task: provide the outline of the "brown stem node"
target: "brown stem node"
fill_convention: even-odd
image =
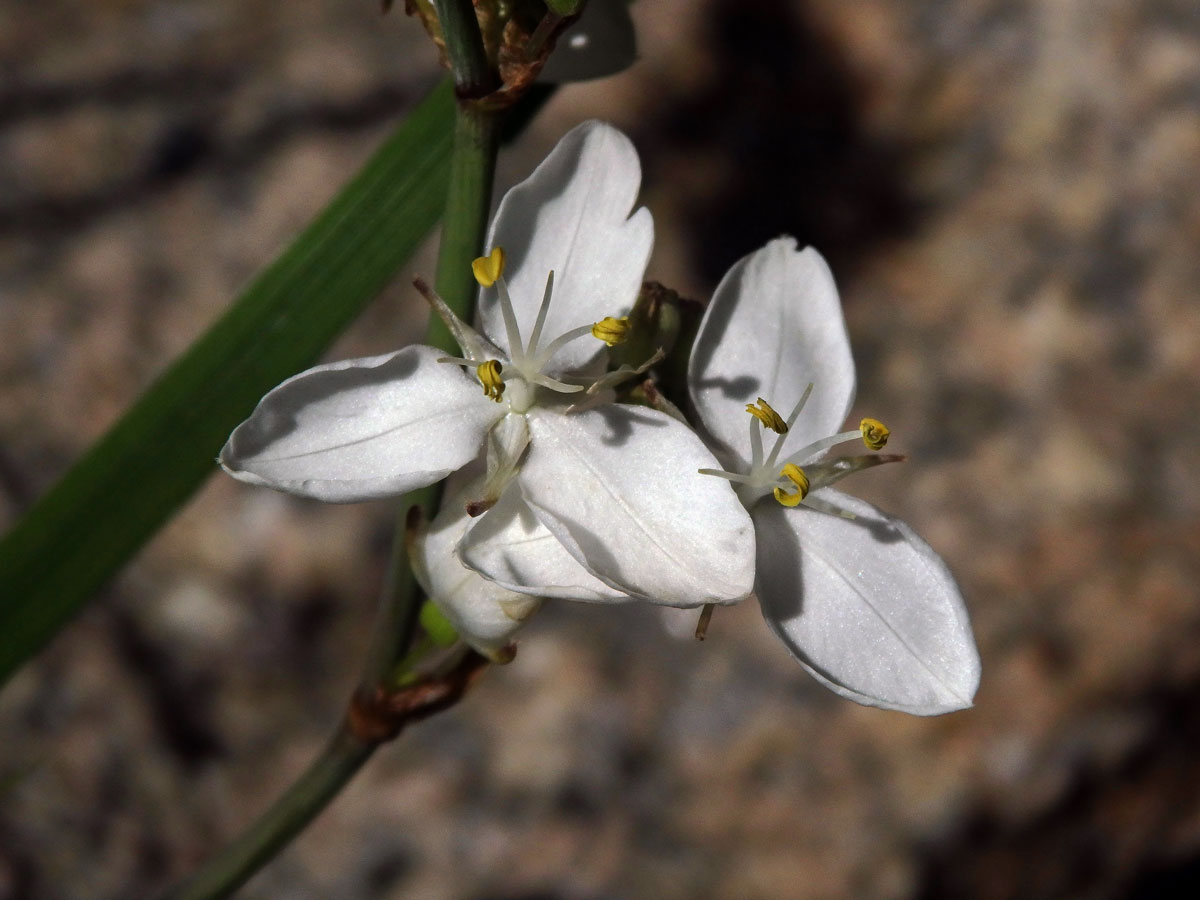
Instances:
[[[409,724],[431,716],[456,704],[464,695],[488,663],[488,659],[473,651],[468,651],[456,665],[448,671],[424,676],[413,683],[396,689],[390,689],[378,684],[374,689],[359,689],[352,697],[347,710],[347,727],[356,738],[365,744],[378,745],[392,740]]]

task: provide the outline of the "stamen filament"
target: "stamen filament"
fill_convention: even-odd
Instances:
[[[861,440],[861,434],[859,430],[853,430],[840,433],[831,436],[814,442],[789,455],[789,462],[798,463],[805,461],[819,452],[841,443],[853,440]]]
[[[527,350],[527,356],[532,359],[536,356],[537,348],[548,312],[553,288],[554,274],[552,269],[548,275],[543,298],[539,308]]]
[[[510,356],[515,364],[524,354],[522,349],[523,345],[520,332],[505,279],[501,276],[496,282],[502,316],[510,349]]]
[[[803,408],[806,404],[813,390],[814,386],[814,382],[809,382],[801,397],[786,420],[786,425],[789,430],[794,424]]]
[[[767,468],[774,469],[780,453],[786,440],[786,433],[791,429],[808,400],[814,388],[814,382],[809,382],[801,397],[786,420],[785,432],[776,439],[771,452],[766,463]]]
[[[700,474],[713,476],[725,479],[732,482],[742,484],[749,484],[753,483],[753,479],[749,476],[742,474],[728,472],[721,470],[706,468],[701,468],[697,470]]]
[[[423,278],[417,277],[413,282],[415,288],[438,315],[468,358],[470,364],[474,365],[484,361],[487,357],[474,330],[461,320]]]
[[[833,515],[850,520],[856,520],[856,515],[836,505],[818,497],[814,496],[807,498],[804,505],[819,512]]]
[[[585,386],[569,384],[558,380],[544,374],[540,373],[529,378],[530,381],[560,393],[574,393],[586,390]]]
[[[624,364],[619,368],[600,377],[592,385],[587,388],[587,392],[591,395],[596,394],[602,390],[614,387],[634,377],[639,376],[666,357],[662,348],[660,347],[648,360],[638,367],[634,368],[628,364]]]
[[[591,335],[592,325],[588,324],[568,331],[556,338],[537,354],[535,361],[539,368],[548,363],[555,353],[568,343],[581,337]]]
[[[750,420],[750,437],[752,456],[751,464],[753,469],[757,469],[762,466],[763,460],[763,444],[761,434],[761,424],[757,419],[752,417]]]

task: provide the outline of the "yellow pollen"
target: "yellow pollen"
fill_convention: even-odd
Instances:
[[[501,377],[502,368],[499,361],[494,359],[483,362],[476,367],[477,375],[483,387],[485,395],[497,403],[501,402],[501,398],[506,386]]]
[[[488,288],[492,287],[503,274],[505,266],[505,253],[502,247],[494,246],[488,256],[476,258],[472,263],[472,271],[477,282],[483,287]]]
[[[756,404],[746,404],[746,411],[756,418],[764,427],[778,434],[785,434],[788,430],[788,426],[782,418],[763,398],[759,397]]]
[[[890,431],[881,421],[871,418],[862,418],[860,425],[860,431],[865,444],[869,449],[877,451],[883,448],[886,444],[890,435]]]
[[[794,507],[800,504],[809,491],[810,484],[809,480],[801,468],[792,463],[786,463],[779,475],[790,480],[796,489],[796,493],[787,493],[783,487],[774,487],[774,498],[782,505],[786,507]]]
[[[592,326],[591,332],[594,337],[602,341],[611,347],[626,340],[631,329],[628,317],[606,317]]]

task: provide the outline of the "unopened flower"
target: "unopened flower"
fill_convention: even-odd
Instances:
[[[830,486],[843,477],[880,462],[900,459],[871,454],[829,459],[827,451],[838,444],[860,440],[873,452],[885,446],[890,432],[878,419],[863,419],[857,429],[838,432],[854,401],[855,371],[836,288],[826,263],[813,248],[798,252],[794,239],[780,238],[738,262],[722,280],[703,319],[689,364],[690,397],[724,468],[704,472],[731,482],[755,522],[757,549],[755,588],[765,619],[787,648],[815,677],[838,694],[864,704],[929,715],[970,707],[979,680],[979,661],[960,592],[941,558],[904,523]]]
[[[431,290],[425,293],[459,342],[463,356],[451,358],[432,347],[410,346],[388,355],[318,366],[283,383],[264,397],[251,417],[233,432],[219,459],[227,471],[241,480],[331,502],[351,502],[395,495],[438,481],[485,453],[487,474],[465,506],[478,520],[454,523],[459,558],[505,589],[590,600],[644,599],[682,607],[735,602],[750,593],[753,576],[753,526],[727,484],[697,473],[716,462],[701,440],[684,424],[655,410],[612,403],[611,386],[637,370],[604,374],[606,346],[624,338],[623,319],[637,296],[653,241],[652,220],[644,208],[630,214],[639,189],[640,167],[633,147],[621,132],[595,121],[572,130],[527,180],[511,189],[500,204],[488,238],[489,253],[472,266],[481,286],[478,332],[457,318]],[[570,584],[548,583],[546,573],[567,558],[576,568]]]

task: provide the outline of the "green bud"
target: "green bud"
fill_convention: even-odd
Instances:
[[[563,17],[575,15],[583,6],[586,0],[545,0],[546,6],[551,12]]]
[[[422,606],[419,613],[419,623],[433,642],[440,647],[447,647],[455,643],[458,639],[458,634],[455,628],[432,601],[427,600]]]

